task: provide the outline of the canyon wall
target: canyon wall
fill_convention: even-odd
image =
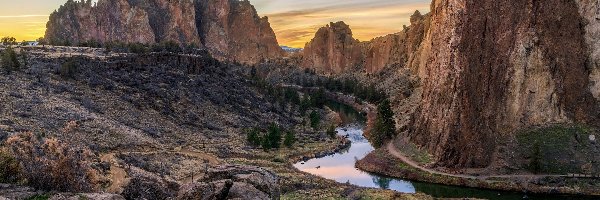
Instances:
[[[306,44],[303,53],[303,58],[302,67],[314,69],[320,72],[330,74],[337,74],[349,72],[362,72],[370,74],[381,72],[385,68],[391,66],[405,66],[410,64],[409,68],[413,68],[412,63],[418,58],[417,53],[429,25],[429,15],[423,15],[417,10],[410,18],[411,25],[405,28],[400,32],[376,38],[370,41],[365,42],[361,42],[353,38],[351,27],[343,22],[332,23],[319,29],[312,40]],[[418,69],[414,66],[414,70]]]
[[[413,66],[413,62],[418,56],[418,50],[425,35],[429,27],[429,15],[423,15],[417,10],[410,18],[410,26],[405,27],[402,31],[398,33],[376,38],[368,42],[365,42],[365,46],[363,48],[363,52],[365,56],[365,68],[367,73],[376,73],[382,71],[386,67],[394,65],[406,67],[415,70],[418,65]]]
[[[279,46],[275,35],[266,17],[260,18],[252,5],[248,1],[226,0],[101,0],[94,6],[89,0],[80,2],[70,0],[50,16],[45,37],[53,44],[66,45],[74,45],[91,41],[102,43],[116,41],[128,43],[136,42],[149,44],[169,41],[173,41],[182,45],[193,44],[206,47],[213,56],[221,60],[229,60],[252,64],[265,60],[283,56],[284,52]]]
[[[586,43],[583,19],[578,12],[579,8],[575,1],[550,0],[544,1],[513,0],[509,1],[485,0],[480,1],[464,0],[436,0],[432,2],[431,26],[423,43],[419,73],[423,90],[421,104],[417,111],[410,135],[411,139],[434,154],[439,165],[454,167],[482,167],[490,164],[497,139],[522,128],[553,123],[592,123],[598,118],[597,113],[598,106],[589,89],[588,50]]]
[[[97,6],[93,7],[91,1],[87,1],[79,3],[70,0],[56,11],[51,14],[47,26],[45,37],[51,44],[68,45],[77,44],[94,40],[99,42],[118,41],[122,41],[146,43],[153,43],[156,38],[150,25],[148,15],[143,9],[133,7],[125,0],[103,0],[98,2]]]
[[[396,79],[385,76],[401,69],[410,70],[418,79],[415,91],[409,100],[394,101],[397,108],[415,105],[416,109],[397,109],[403,111],[399,118],[410,115],[411,120],[402,120],[401,126],[407,128],[406,136],[413,142],[433,154],[439,166],[454,167],[485,167],[491,163],[495,152],[496,142],[511,136],[523,129],[557,123],[579,123],[599,126],[600,71],[600,12],[597,0],[564,1],[560,0],[539,1],[521,0],[504,1],[490,0],[433,0],[430,13],[424,16],[417,12],[411,17],[411,25],[400,32],[361,43],[353,38],[351,29],[344,22],[332,23],[317,32],[314,39],[306,45],[302,67],[315,69],[320,73],[341,75],[348,74],[385,74],[369,78],[371,82],[382,83]],[[380,84],[383,89],[392,90],[396,84]],[[399,95],[391,93],[392,98]]]
[[[201,37],[209,51],[217,58],[223,59],[227,58],[245,63],[257,63],[264,60],[281,57],[286,53],[279,46],[274,32],[270,25],[267,17],[259,17],[254,7],[246,0],[242,1],[234,0],[196,0],[197,22]]]
[[[597,100],[600,100],[600,6],[599,8],[600,2],[596,0],[576,0],[578,5],[580,14],[583,18],[583,22],[585,26],[585,33],[584,37],[587,45],[588,51],[587,53],[589,57],[588,64],[590,72],[590,89],[592,93]]]
[[[189,0],[127,0],[134,7],[143,9],[148,16],[148,20],[156,39],[155,42],[168,41],[174,41],[183,44],[191,44],[200,45],[200,39],[196,25],[195,20],[196,13],[193,1]]]
[[[340,21],[341,22],[332,23],[319,29],[312,40],[306,44],[303,53],[303,57],[302,66],[305,68],[310,68],[323,73],[334,74],[341,73],[348,69],[359,65],[362,66],[363,57],[362,56],[362,50],[359,41],[353,38],[352,31],[348,25]]]

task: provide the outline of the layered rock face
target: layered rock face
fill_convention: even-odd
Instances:
[[[194,3],[190,0],[127,0],[133,7],[143,9],[145,13],[147,13],[149,23],[156,38],[156,42],[165,41],[174,41],[183,44],[192,44],[201,45],[200,40],[195,21],[196,16],[194,7]]]
[[[404,28],[401,32],[377,38],[365,43],[363,50],[365,57],[365,68],[367,73],[376,73],[381,71],[386,67],[394,65],[407,67],[416,70],[417,63],[412,67],[413,60],[416,61],[418,56],[418,50],[424,37],[429,25],[429,15],[423,15],[417,10],[410,18],[411,25]]]
[[[346,69],[361,65],[362,66],[363,57],[360,42],[352,37],[352,32],[349,26],[342,22],[335,22],[319,29],[312,40],[306,44],[303,53],[302,67],[314,69],[320,72],[332,74],[343,73]]]
[[[583,18],[583,22],[586,26],[585,27],[585,33],[584,37],[588,48],[589,63],[590,77],[590,89],[592,93],[597,100],[600,100],[600,7],[600,2],[593,0],[577,0],[577,5],[578,3],[580,13]]]
[[[70,0],[55,12],[51,14],[47,27],[45,38],[54,44],[70,45],[93,40],[98,42],[121,41],[147,43],[155,42],[156,37],[152,30],[147,13],[140,8],[134,8],[125,0],[103,0],[98,2],[97,6],[93,7],[90,1],[75,2]]]
[[[264,60],[283,56],[284,52],[279,46],[275,35],[266,17],[260,18],[249,1],[225,0],[101,0],[94,7],[90,1],[75,2],[70,0],[50,16],[45,37],[54,44],[75,45],[84,42],[93,41],[101,43],[116,41],[128,43],[137,42],[148,44],[169,41],[173,41],[182,44],[195,44],[199,46],[206,46],[213,56],[221,60],[232,60],[250,64],[254,64]]]
[[[271,27],[267,17],[259,17],[254,7],[246,0],[242,1],[234,0],[196,0],[197,22],[201,37],[209,51],[216,57],[222,59],[228,58],[234,60],[245,63],[257,63],[264,60],[281,57],[286,53],[279,47],[274,32]]]
[[[542,2],[522,0],[501,1],[493,0],[474,1],[468,0],[451,1],[447,0],[437,0],[432,3],[431,27],[422,45],[422,52],[419,73],[423,90],[421,103],[410,136],[413,141],[425,147],[438,158],[438,164],[453,167],[481,167],[490,164],[493,153],[496,139],[520,129],[543,124],[577,122],[587,123],[597,120],[597,103],[589,89],[591,75],[587,69],[588,47],[595,42],[586,42],[584,26],[576,1],[551,0]]]
[[[417,10],[411,17],[411,25],[405,28],[400,32],[376,38],[367,42],[360,42],[353,38],[351,28],[343,22],[331,23],[325,27],[319,29],[315,36],[305,47],[303,53],[304,56],[302,64],[303,68],[311,68],[326,73],[333,74],[360,72],[371,74],[379,72],[390,66],[406,66],[415,70],[417,65],[413,66],[413,61],[417,61],[419,48],[429,25],[429,15],[423,15]]]

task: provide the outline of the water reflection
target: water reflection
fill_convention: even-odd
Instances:
[[[335,180],[341,183],[349,183],[363,187],[380,188],[389,189],[401,192],[412,193],[416,192],[414,187],[410,182],[382,177],[370,174],[357,169],[354,165],[356,161],[363,158],[374,149],[363,135],[362,125],[349,125],[342,128],[336,129],[339,135],[348,137],[348,139],[352,141],[352,145],[345,151],[333,155],[315,159],[312,159],[306,162],[301,162],[294,165],[296,168],[309,173],[321,176],[325,178]]]
[[[355,168],[356,161],[363,158],[374,149],[368,141],[363,135],[364,123],[365,121],[364,116],[355,111],[350,107],[333,102],[329,102],[328,106],[338,112],[346,125],[336,129],[339,135],[346,137],[352,142],[350,147],[336,154],[321,158],[311,159],[305,162],[296,163],[294,166],[300,170],[306,172],[342,183],[348,183],[364,187],[388,189],[405,193],[412,193],[419,192],[440,198],[475,198],[497,200],[528,199],[553,200],[581,200],[596,199],[595,197],[568,195],[529,195],[524,193],[499,191],[443,185],[419,182],[412,182],[368,173]]]

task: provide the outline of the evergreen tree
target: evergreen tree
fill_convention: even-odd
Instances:
[[[533,150],[531,158],[529,165],[530,170],[535,173],[537,173],[541,172],[541,151],[539,142],[536,141],[533,146]]]
[[[269,144],[268,144],[270,148],[279,148],[281,145],[282,135],[279,126],[274,123],[272,123],[269,128],[268,133],[266,138],[267,138]]]
[[[319,108],[323,108],[326,102],[325,91],[323,88],[320,88],[319,90],[311,95],[312,106]]]
[[[320,114],[316,111],[312,111],[310,114],[310,123],[311,127],[315,129],[318,128],[319,124],[321,120],[321,118]]]
[[[336,137],[337,133],[337,132],[334,125],[331,125],[327,130],[327,132],[326,132],[328,136],[332,139],[334,139]]]
[[[286,133],[286,134],[284,138],[284,145],[289,148],[291,148],[296,141],[295,135],[294,132],[290,131],[289,131],[287,132]]]
[[[11,47],[7,47],[2,53],[0,57],[1,59],[1,64],[3,68],[7,71],[15,71],[19,69],[21,65],[18,60],[17,55],[13,48]]]
[[[250,145],[257,146],[261,145],[261,138],[259,134],[261,132],[256,128],[252,128],[247,131],[247,139]]]
[[[370,139],[374,146],[378,148],[382,146],[387,141],[391,139],[395,136],[396,129],[395,128],[395,122],[393,118],[393,112],[391,108],[389,100],[385,99],[378,106],[378,111],[374,126],[370,135]]]

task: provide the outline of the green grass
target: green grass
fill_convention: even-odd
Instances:
[[[596,147],[590,142],[588,138],[590,134],[594,133],[595,129],[582,125],[554,125],[552,126],[532,129],[521,132],[517,135],[518,148],[524,158],[528,158],[530,163],[523,163],[523,167],[533,172],[541,173],[565,174],[570,173],[582,173],[581,166],[586,163],[595,160],[589,155],[594,155],[593,151]]]
[[[50,197],[51,196],[47,194],[44,194],[40,195],[36,195],[28,198],[25,200],[48,200]]]

